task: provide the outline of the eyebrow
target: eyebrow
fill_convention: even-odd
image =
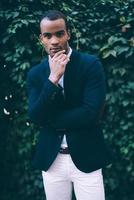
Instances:
[[[53,33],[47,32],[42,33],[42,35],[46,35],[53,34],[62,33],[66,31],[64,30],[60,30],[58,31]]]

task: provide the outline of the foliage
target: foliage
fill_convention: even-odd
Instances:
[[[1,159],[0,163],[2,167],[1,174],[2,179],[0,187],[1,195],[2,200],[12,199],[39,200],[44,199],[44,195],[40,172],[33,170],[29,161],[33,158],[34,149],[39,133],[38,127],[33,126],[29,121],[27,114],[26,74],[30,67],[39,62],[45,55],[38,38],[39,34],[39,20],[44,11],[51,9],[59,9],[66,14],[71,27],[72,37],[70,43],[72,47],[88,53],[97,54],[103,62],[107,78],[108,91],[107,92],[106,107],[102,124],[104,128],[104,134],[115,154],[115,163],[104,170],[105,176],[106,192],[107,200],[132,200],[134,197],[132,185],[134,178],[134,163],[131,161],[134,156],[134,137],[133,133],[134,125],[133,123],[134,119],[134,102],[132,95],[134,92],[134,70],[133,66],[134,60],[134,0],[122,1],[124,0],[98,0],[94,1],[74,0],[69,1],[51,0],[13,0],[1,0],[2,8],[0,12],[1,24],[1,58],[0,81],[1,88],[0,97],[0,116],[1,120],[0,135],[0,152],[4,159]]]

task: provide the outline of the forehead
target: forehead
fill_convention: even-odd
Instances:
[[[45,32],[49,33],[53,33],[61,30],[66,30],[66,27],[64,19],[51,20],[47,19],[43,19],[40,24],[41,33],[45,33]]]

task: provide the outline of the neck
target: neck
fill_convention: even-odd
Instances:
[[[67,48],[66,54],[68,54],[70,49],[69,45],[68,43]]]

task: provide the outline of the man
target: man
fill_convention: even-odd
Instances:
[[[42,127],[34,161],[34,166],[42,171],[44,186],[47,200],[71,200],[72,188],[73,185],[76,198],[78,200],[103,200],[105,199],[102,173],[100,169],[110,163],[110,155],[108,150],[106,147],[99,125],[99,119],[104,106],[105,96],[105,79],[103,69],[99,59],[92,55],[84,54],[71,49],[68,42],[70,38],[70,33],[66,17],[59,11],[52,10],[45,13],[40,23],[40,39],[48,55],[48,56],[43,62],[32,68],[28,74],[29,111],[29,115],[32,121],[36,123]]]

